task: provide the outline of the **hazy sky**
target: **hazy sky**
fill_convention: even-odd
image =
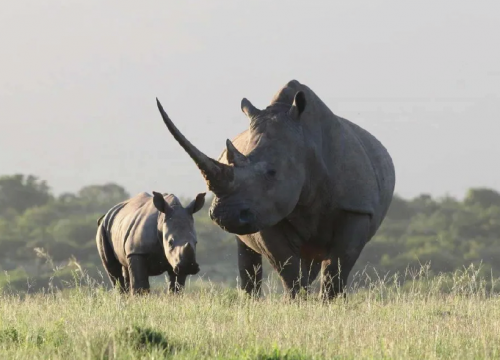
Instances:
[[[461,196],[470,186],[487,186],[500,190],[500,5],[498,1],[465,2],[451,1],[255,1],[75,1],[15,1],[3,2],[0,15],[0,174],[31,173],[47,180],[56,193],[78,190],[81,186],[112,181],[124,186],[132,193],[155,190],[191,196],[206,188],[196,167],[167,131],[156,108],[155,97],[159,98],[169,115],[189,139],[210,156],[217,157],[224,147],[226,138],[232,138],[249,125],[240,108],[240,100],[245,96],[257,107],[264,108],[278,89],[293,78],[312,88],[337,115],[345,117],[370,131],[387,147],[395,162],[397,182],[396,192],[407,198],[425,192],[438,196],[446,194]]]

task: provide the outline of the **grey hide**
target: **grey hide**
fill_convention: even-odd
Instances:
[[[170,279],[170,290],[176,292],[184,286],[187,275],[198,273],[199,269],[195,254],[197,239],[194,227],[193,215],[203,207],[205,199],[205,193],[200,193],[185,209],[181,204],[178,198],[172,194],[161,194],[153,191],[153,196],[144,192],[114,206],[103,216],[99,219],[96,237],[96,241],[99,254],[112,284],[118,286],[122,292],[140,293],[149,292],[149,276],[155,276],[167,272]]]
[[[228,142],[218,161],[208,157],[191,144],[178,130],[158,102],[159,110],[170,132],[196,163],[206,180],[209,188],[215,195],[210,211],[211,218],[223,229],[237,235],[238,261],[242,287],[249,293],[260,293],[262,254],[280,274],[285,288],[293,298],[301,288],[309,288],[310,283],[321,273],[321,296],[330,299],[343,292],[350,272],[367,242],[372,238],[383,221],[392,200],[395,184],[395,172],[393,162],[385,147],[372,135],[357,125],[334,114],[310,88],[293,79],[277,92],[266,109],[259,110],[246,99],[242,99],[241,108],[250,121],[249,128]]]

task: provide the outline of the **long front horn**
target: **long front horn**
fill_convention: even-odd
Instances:
[[[157,97],[157,105],[165,124],[172,135],[194,161],[200,170],[207,183],[210,190],[217,194],[225,189],[233,179],[233,167],[221,163],[207,156],[186,139],[184,135],[178,130],[164,110]]]

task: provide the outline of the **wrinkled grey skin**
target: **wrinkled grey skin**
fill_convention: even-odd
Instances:
[[[384,146],[372,135],[355,124],[334,114],[309,87],[292,80],[276,93],[269,106],[263,110],[258,110],[246,99],[242,99],[241,108],[250,120],[250,127],[231,141],[227,140],[226,148],[217,161],[208,157],[192,145],[178,130],[157,102],[164,121],[173,136],[188,153],[200,169],[215,197],[209,215],[222,229],[237,235],[238,263],[243,288],[250,293],[259,293],[262,276],[261,268],[263,254],[280,274],[285,287],[293,298],[301,288],[306,288],[321,272],[321,296],[330,299],[343,292],[348,276],[366,243],[373,237],[383,220],[392,200],[395,183],[395,172],[392,160]]]
[[[193,214],[200,210],[203,206],[205,201],[205,193],[200,193],[185,209],[181,204],[178,198],[172,194],[161,194],[153,191],[153,195],[143,192],[128,200],[117,204],[98,220],[98,227],[96,237],[98,252],[112,284],[118,286],[122,292],[140,293],[149,292],[150,285],[148,277],[160,275],[166,271],[170,279],[170,290],[177,292],[184,286],[187,275],[199,273],[199,266],[196,261],[195,253],[197,238],[194,226]]]

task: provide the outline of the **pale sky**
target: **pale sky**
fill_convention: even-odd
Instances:
[[[3,1],[0,14],[0,175],[17,173],[34,174],[46,180],[56,193],[75,191],[86,185],[116,182],[132,193],[155,190],[191,197],[207,188],[195,165],[166,130],[156,106],[155,97],[159,98],[167,112],[185,135],[209,156],[217,157],[223,149],[226,138],[232,138],[248,127],[248,121],[240,109],[240,100],[246,96],[256,107],[265,108],[277,90],[293,78],[311,87],[335,113],[360,125],[376,136],[389,150],[396,167],[396,192],[407,198],[426,192],[438,197],[447,194],[462,197],[468,187],[485,186],[500,190],[500,1],[417,1],[228,1],[99,1],[93,0]]]

